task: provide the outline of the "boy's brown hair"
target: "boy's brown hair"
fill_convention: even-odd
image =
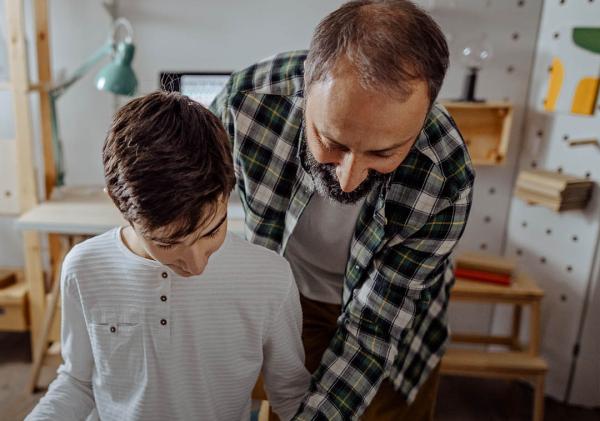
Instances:
[[[126,220],[139,226],[143,234],[169,226],[168,239],[175,240],[189,235],[212,218],[219,200],[227,198],[235,183],[231,151],[227,134],[218,118],[200,104],[178,93],[159,91],[134,99],[121,108],[116,114],[107,135],[103,149],[103,158],[105,178],[108,193]]]

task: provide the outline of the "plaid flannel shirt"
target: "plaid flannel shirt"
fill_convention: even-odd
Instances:
[[[313,376],[310,388],[295,419],[345,420],[358,418],[369,404],[383,379],[388,377],[408,402],[412,402],[421,384],[440,361],[448,335],[446,312],[450,288],[454,280],[449,256],[464,230],[471,204],[474,173],[466,147],[453,121],[441,106],[434,105],[414,146],[401,165],[367,196],[357,221],[344,278],[342,314],[338,320],[338,329]],[[212,103],[211,110],[223,121],[232,143],[237,186],[245,211],[246,236],[251,242],[262,245],[283,254],[290,235],[314,191],[313,180],[301,164],[299,144],[303,141],[304,99],[303,63],[306,57],[305,50],[276,55],[233,74],[225,88]]]

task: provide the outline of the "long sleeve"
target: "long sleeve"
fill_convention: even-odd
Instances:
[[[95,407],[91,383],[93,368],[93,357],[76,281],[68,275],[68,266],[65,261],[61,283],[62,314],[61,333],[61,340],[63,364],[59,368],[57,377],[50,386],[48,391],[31,413],[27,416],[26,421],[48,420],[75,421],[85,420]]]
[[[440,306],[429,306],[430,289],[439,288],[448,266],[448,257],[463,232],[469,211],[472,191],[469,185],[460,194],[456,201],[432,216],[414,236],[384,249],[374,258],[368,279],[353,295],[336,333],[324,354],[320,365],[314,374],[309,393],[305,398],[295,420],[343,420],[358,419],[374,397],[382,381],[389,376],[397,355],[408,355],[407,343],[403,340],[409,330],[413,328],[418,319],[439,317]],[[435,324],[425,335],[443,342],[447,332]]]
[[[304,366],[304,352],[301,340],[302,317],[298,291],[295,283],[292,279],[288,293],[267,329],[263,347],[264,358],[262,371],[267,395],[270,403],[274,410],[282,420],[289,420],[296,412],[302,399],[309,387],[310,375]]]

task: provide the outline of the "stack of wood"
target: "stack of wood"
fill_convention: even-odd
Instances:
[[[510,286],[515,273],[515,264],[512,260],[502,257],[479,253],[463,253],[456,258],[455,276],[461,279],[496,284]]]
[[[533,170],[529,171],[520,171],[516,185],[515,195],[527,203],[541,205],[549,208],[557,212],[575,209],[584,209],[590,198],[594,183],[590,180],[585,179],[566,174],[541,170]]]

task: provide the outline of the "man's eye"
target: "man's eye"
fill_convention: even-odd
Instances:
[[[393,156],[395,154],[392,152],[374,152],[373,155],[380,158],[389,158]]]

